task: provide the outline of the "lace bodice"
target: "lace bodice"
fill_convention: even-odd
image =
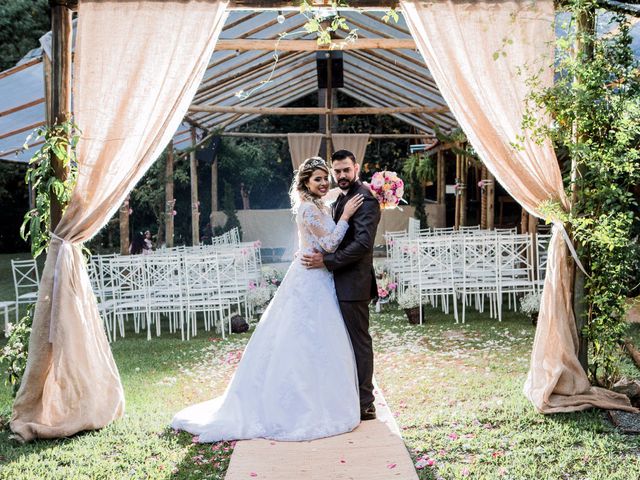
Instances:
[[[298,228],[298,232],[300,249],[303,253],[310,253],[315,249],[326,253],[330,253],[335,251],[344,237],[348,228],[348,223],[341,219],[336,225],[327,210],[323,210],[311,202],[302,202],[298,209],[296,220]]]

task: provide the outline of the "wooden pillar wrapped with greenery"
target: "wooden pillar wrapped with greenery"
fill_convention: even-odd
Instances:
[[[637,258],[640,254],[635,240],[640,230],[637,205],[632,193],[633,186],[640,182],[638,132],[640,128],[640,82],[638,62],[631,47],[630,22],[625,15],[608,16],[610,33],[599,37],[595,29],[598,7],[598,0],[569,0],[565,4],[573,19],[567,35],[558,42],[555,63],[556,80],[553,86],[532,93],[531,98],[554,118],[554,128],[543,131],[571,160],[570,178],[567,187],[570,191],[570,210],[566,212],[556,204],[543,205],[545,216],[561,219],[567,227],[579,258],[588,276],[573,262],[573,307],[579,339],[579,359],[594,383],[609,387],[620,378],[620,348],[627,326],[625,320],[626,296],[638,281]],[[591,353],[587,359],[587,346]]]
[[[52,25],[52,47],[50,102],[48,106],[49,113],[47,117],[50,122],[49,126],[63,124],[71,119],[71,82],[72,60],[72,12],[69,7],[71,3],[78,3],[64,0],[50,0]],[[52,150],[50,161],[56,179],[63,183],[69,177],[69,166]],[[51,219],[50,229],[53,231],[60,221],[65,205],[61,203],[57,195],[53,194],[51,198]],[[69,155],[69,143],[67,143],[67,158]]]

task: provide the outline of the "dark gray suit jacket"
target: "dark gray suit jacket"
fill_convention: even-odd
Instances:
[[[334,221],[338,221],[343,212],[344,204],[353,196],[358,193],[363,194],[364,200],[362,205],[349,221],[349,228],[337,250],[333,253],[324,254],[324,263],[327,269],[333,272],[337,295],[339,301],[368,301],[377,297],[377,287],[373,265],[373,250],[377,227],[381,216],[379,203],[371,193],[369,189],[359,181],[351,186],[346,195],[341,195],[334,204],[333,211]]]

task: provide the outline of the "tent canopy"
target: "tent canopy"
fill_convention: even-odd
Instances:
[[[318,90],[316,59],[316,51],[278,51],[279,59],[274,69],[274,50],[231,50],[215,49],[192,106],[211,105],[233,107],[283,107]],[[436,128],[448,132],[457,127],[457,122],[450,112],[420,54],[413,47],[387,49],[347,49],[343,50],[344,87],[340,89],[344,94],[372,107],[422,106],[443,110],[437,113],[396,113],[392,114],[419,132],[416,136],[434,136]],[[42,54],[49,49],[51,32],[41,38],[42,47],[31,51],[16,67],[0,73],[0,160],[27,162],[39,144],[32,139],[28,144],[32,147],[24,151],[22,147],[32,130],[45,123],[44,87]],[[314,34],[305,34],[302,28],[307,19],[297,9],[280,11],[274,10],[235,10],[230,13],[219,40],[222,49],[226,40],[275,40],[284,32],[292,33],[285,40],[314,40]],[[196,112],[190,111],[174,136],[174,144],[178,150],[191,145],[190,127],[197,127],[199,136],[214,129],[230,132],[258,117],[259,113]],[[411,42],[411,35],[401,14],[398,23],[382,21],[383,10],[348,10],[342,12],[351,27],[356,28],[359,39],[396,39]],[[640,57],[640,23],[633,17],[634,52]],[[605,33],[610,27],[606,15],[600,17],[600,32]],[[246,99],[239,98],[237,92],[248,92],[262,85]],[[558,35],[562,35],[563,14],[558,15]],[[269,76],[273,68],[272,81],[261,85]],[[285,18],[281,24],[278,20],[280,14]]]

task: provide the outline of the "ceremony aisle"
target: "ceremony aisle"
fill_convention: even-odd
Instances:
[[[429,310],[425,326],[408,325],[403,312],[391,311],[373,315],[371,328],[376,356],[376,378],[393,415],[421,480],[468,478],[496,479],[587,478],[625,479],[640,477],[640,437],[620,434],[600,411],[550,416],[538,415],[522,393],[535,329],[525,317],[507,310],[502,323],[470,311],[465,325],[454,325],[452,318]],[[104,429],[54,441],[43,441],[22,445],[9,440],[10,388],[0,384],[0,480],[89,478],[94,479],[224,479],[235,444],[229,442],[212,445],[194,444],[189,434],[173,432],[168,426],[174,412],[186,405],[222,393],[251,334],[233,335],[224,340],[202,333],[188,342],[167,334],[147,342],[145,335],[131,332],[111,345],[127,394],[126,416]],[[638,371],[628,362],[623,373],[638,378]],[[640,325],[631,326],[636,343],[640,338]],[[391,480],[395,469],[382,465]],[[251,480],[253,471],[247,471],[245,479]],[[342,466],[336,456],[335,468]]]

